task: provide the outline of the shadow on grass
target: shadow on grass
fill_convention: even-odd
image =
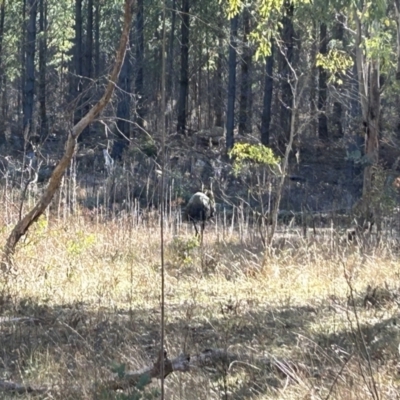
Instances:
[[[203,309],[201,304],[183,305],[167,305],[166,342],[169,357],[173,358],[182,352],[194,354],[208,348],[224,348],[238,356],[237,362],[219,369],[196,370],[188,374],[171,374],[166,381],[167,398],[199,399],[203,398],[256,399],[266,393],[277,396],[289,383],[303,393],[311,393],[317,388],[326,394],[339,375],[352,374],[352,390],[356,387],[357,367],[366,374],[369,359],[372,367],[398,362],[397,349],[400,337],[396,318],[381,318],[372,323],[361,323],[357,325],[353,307],[349,307],[347,300],[331,299],[323,300],[318,306],[284,307],[270,307],[266,305],[232,301],[216,304],[213,310]],[[158,309],[95,309],[83,303],[50,306],[38,304],[31,299],[19,299],[0,321],[0,377],[19,382],[28,382],[51,386],[53,398],[77,398],[77,387],[79,391],[78,398],[96,398],[93,387],[108,377],[113,366],[124,364],[132,371],[153,364],[159,350],[160,332],[159,327],[160,313]],[[357,313],[369,312],[363,306],[357,305]],[[115,394],[109,394],[107,398],[122,398]],[[358,383],[364,384],[361,375]],[[358,361],[353,366],[351,359]]]

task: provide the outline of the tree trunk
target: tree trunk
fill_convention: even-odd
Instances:
[[[135,67],[136,71],[135,85],[136,107],[136,113],[135,117],[136,127],[134,128],[135,134],[140,136],[141,130],[144,126],[145,110],[144,81],[144,73],[143,75],[144,67],[144,0],[138,0],[137,4],[136,21],[136,62]]]
[[[333,129],[332,136],[336,139],[341,139],[344,135],[342,124],[342,119],[343,109],[342,104],[340,100],[335,100],[333,104],[332,121],[332,125]],[[343,43],[344,39],[344,34],[343,21],[344,17],[341,15],[338,17],[339,21],[334,25],[333,30],[333,39],[334,39]],[[335,84],[336,91],[340,94],[340,98],[342,98],[342,90],[340,85]]]
[[[289,140],[290,134],[290,128],[292,111],[291,108],[293,103],[292,82],[292,74],[290,66],[292,66],[294,53],[294,47],[295,35],[292,18],[293,20],[294,7],[292,3],[287,0],[285,2],[285,8],[286,14],[282,19],[282,25],[281,36],[282,42],[279,54],[279,70],[282,76],[280,88],[280,106],[279,117],[281,132],[278,138],[278,147],[281,153],[284,154],[286,146]]]
[[[320,66],[319,69],[319,79],[318,102],[318,135],[319,139],[323,142],[327,142],[329,138],[327,117],[326,113],[327,93],[327,70]],[[327,47],[328,43],[327,32],[327,27],[325,23],[320,23],[320,53],[325,56],[328,52]]]
[[[318,51],[319,36],[317,32],[318,30],[318,23],[313,20],[312,27],[311,39],[312,41],[310,55],[310,66],[311,70],[310,79],[310,94],[309,98],[310,102],[310,125],[311,137],[314,138],[318,137],[318,109],[317,105],[318,101],[317,99],[318,85],[318,68],[316,62]]]
[[[243,37],[243,47],[244,45],[243,54],[241,60],[241,79],[239,105],[239,120],[238,131],[239,135],[243,135],[247,133],[251,133],[251,91],[251,79],[252,57],[252,48],[249,40],[251,31],[251,21],[250,19],[251,15],[249,10],[246,7],[243,12],[243,28],[244,32]]]
[[[130,134],[130,117],[131,95],[131,79],[132,73],[131,68],[131,53],[127,50],[119,78],[118,85],[119,91],[118,95],[117,118],[115,137],[111,156],[115,159],[121,159],[124,151],[129,144]]]
[[[74,62],[74,70],[75,74],[73,86],[71,93],[76,102],[74,116],[74,122],[77,123],[81,119],[82,115],[82,111],[81,107],[82,101],[81,97],[82,91],[83,62],[82,51],[82,32],[83,28],[82,9],[82,0],[76,0],[75,5],[75,29],[74,50],[73,54]]]
[[[125,0],[125,7],[123,27],[113,69],[109,77],[107,86],[102,97],[76,125],[72,129],[68,136],[63,157],[56,166],[49,180],[49,182],[43,194],[36,204],[16,225],[13,229],[8,238],[4,250],[1,265],[1,270],[6,273],[12,265],[12,259],[17,245],[20,239],[28,230],[31,225],[38,220],[50,203],[55,193],[59,187],[63,176],[71,161],[76,149],[77,139],[84,129],[88,125],[102,112],[110,100],[117,82],[120,70],[123,62],[129,35],[132,19],[133,0]]]
[[[168,63],[167,74],[168,78],[167,85],[167,97],[168,99],[173,97],[173,93],[174,71],[174,46],[175,36],[176,14],[176,0],[172,0],[171,19],[171,27],[169,40],[168,53]]]
[[[216,64],[215,77],[215,95],[214,99],[215,121],[215,126],[219,127],[223,127],[223,84],[222,80],[223,72],[224,46],[223,41],[224,37],[220,31],[218,34],[218,55]]]
[[[261,123],[261,143],[266,146],[269,146],[270,136],[271,112],[273,92],[273,72],[274,60],[275,46],[273,42],[271,44],[271,53],[266,59],[266,68],[265,73],[264,88],[263,109]]]
[[[44,0],[40,0],[39,5],[39,28],[41,34],[39,44],[39,96],[38,94],[39,99],[40,129],[40,136],[42,141],[46,140],[48,133],[48,125],[46,107],[46,66],[47,44],[47,4]]]
[[[371,200],[373,185],[373,171],[378,162],[379,136],[380,101],[379,78],[379,61],[375,59],[369,60],[365,57],[363,46],[362,24],[356,12],[354,13],[356,24],[356,58],[359,90],[365,137],[365,152],[364,156],[365,160],[363,182],[362,209],[364,216],[364,220],[368,221],[374,206],[371,204]]]
[[[230,24],[230,33],[228,71],[229,69],[228,86],[228,102],[227,106],[226,127],[226,144],[227,150],[233,149],[234,143],[234,123],[235,105],[236,83],[236,62],[237,54],[236,45],[238,29],[238,14],[231,19]]]
[[[36,41],[36,28],[37,6],[37,0],[28,0],[27,3],[29,17],[26,29],[25,58],[25,81],[23,95],[23,131],[25,136],[29,139],[33,133],[33,119],[34,103],[35,81],[35,63]]]
[[[189,84],[189,22],[190,24],[189,12],[190,0],[182,0],[182,9],[181,16],[182,20],[181,29],[181,61],[180,84],[178,107],[178,116],[177,129],[178,133],[185,134],[186,132],[187,103]]]
[[[396,18],[397,32],[397,64],[396,79],[400,81],[400,0],[394,0],[394,5]]]
[[[96,0],[95,2],[94,25],[94,76],[95,78],[99,78],[101,72],[100,57],[100,15],[101,7],[100,0]]]
[[[87,114],[90,108],[91,87],[92,71],[93,47],[93,0],[87,0],[87,14],[86,35],[85,48],[84,53],[83,74],[84,78],[83,85],[83,94],[82,98],[83,102],[83,115]],[[85,141],[89,137],[90,133],[90,124],[84,130],[80,136],[80,141]]]
[[[4,32],[5,10],[5,1],[2,1],[0,5],[0,98],[4,97],[3,96],[3,91],[5,90],[4,79],[4,69],[3,44]],[[0,123],[0,147],[6,143],[5,126],[5,121],[3,117]],[[4,118],[4,107],[3,109],[4,104],[2,104],[1,114]]]

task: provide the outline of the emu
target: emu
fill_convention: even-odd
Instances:
[[[186,207],[183,217],[183,221],[193,222],[194,227],[196,232],[196,236],[200,235],[197,228],[196,222],[201,222],[201,242],[202,240],[206,221],[210,219],[214,216],[215,210],[215,202],[213,193],[211,190],[207,190],[204,192],[198,192],[193,195],[190,199]]]

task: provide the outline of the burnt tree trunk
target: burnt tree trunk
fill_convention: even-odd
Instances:
[[[2,1],[0,5],[0,98],[3,98],[3,93],[5,90],[4,67],[3,43],[4,33],[5,9],[5,1]],[[0,146],[6,144],[5,123],[4,118],[0,123]],[[1,106],[1,115],[4,117],[4,103]]]
[[[243,135],[247,133],[251,133],[251,80],[252,58],[252,49],[250,41],[251,25],[251,21],[250,19],[251,15],[249,10],[246,7],[243,12],[243,54],[241,60],[241,82],[240,87],[239,110],[239,118],[238,131],[239,135]]]
[[[224,46],[223,42],[224,36],[223,38],[222,32],[219,32],[218,41],[218,54],[216,63],[215,78],[215,91],[214,104],[215,122],[215,126],[219,127],[223,127],[223,79],[222,81],[223,73]]]
[[[319,139],[323,142],[327,142],[329,138],[327,117],[326,113],[327,97],[327,70],[320,66],[319,68],[319,77],[318,100],[318,135]],[[320,23],[320,46],[319,50],[322,55],[327,55],[327,47],[328,43],[327,32],[327,25],[324,23]]]
[[[82,95],[82,88],[83,66],[83,47],[82,34],[83,28],[82,5],[82,0],[75,0],[75,28],[74,48],[73,53],[74,75],[75,75],[72,79],[73,83],[71,93],[72,97],[74,98],[76,103],[74,109],[74,122],[77,123],[81,119],[82,115],[82,111],[81,107],[82,101],[81,97]]]
[[[342,123],[342,119],[343,111],[342,103],[340,99],[343,95],[340,85],[334,83],[334,86],[338,94],[340,94],[340,98],[337,96],[333,104],[332,119],[331,117],[332,123],[332,136],[336,139],[341,139],[344,135]],[[334,39],[343,43],[344,39],[343,16],[341,15],[338,17],[339,21],[334,25],[333,30],[333,35],[332,35]]]
[[[136,44],[135,81],[136,112],[135,119],[135,126],[134,131],[138,136],[141,132],[141,128],[144,128],[145,108],[144,83],[144,73],[143,75],[144,67],[144,0],[138,0],[137,4],[136,19]]]
[[[261,143],[266,146],[268,146],[270,141],[270,132],[272,104],[273,90],[273,73],[274,59],[275,47],[273,41],[271,44],[271,53],[266,59],[266,61],[264,87],[263,108],[261,122]]]
[[[46,106],[46,70],[47,42],[47,2],[44,0],[40,0],[39,5],[39,29],[41,34],[39,44],[39,93],[38,97],[39,103],[40,127],[40,136],[42,141],[45,140],[48,134],[48,126]]]
[[[230,31],[229,54],[228,68],[229,72],[228,83],[228,100],[227,104],[226,125],[226,146],[227,150],[233,149],[234,143],[234,126],[235,106],[236,84],[236,66],[237,52],[236,47],[237,43],[238,23],[238,14],[231,19],[230,24]]]
[[[34,105],[35,83],[35,63],[36,41],[36,28],[37,6],[37,0],[28,0],[26,5],[28,8],[28,21],[26,29],[25,58],[25,80],[23,94],[23,131],[25,136],[29,139],[33,133],[33,119]]]
[[[178,105],[178,116],[177,129],[178,133],[184,134],[186,133],[187,105],[189,82],[189,25],[190,21],[189,14],[190,0],[182,0],[182,7],[181,16],[182,20],[181,29],[181,60],[180,83],[180,87]]]
[[[87,11],[86,36],[84,53],[83,72],[83,94],[82,98],[83,102],[83,115],[87,114],[90,108],[91,94],[91,82],[93,75],[92,69],[93,49],[93,0],[87,0]],[[85,141],[89,137],[90,131],[90,124],[84,130],[80,136],[80,141]]]
[[[131,78],[132,74],[131,61],[131,55],[130,51],[127,51],[118,81],[118,89],[117,119],[115,137],[111,156],[115,159],[121,159],[124,151],[129,144],[130,134],[130,116],[131,94]]]
[[[295,34],[293,23],[294,5],[287,0],[285,2],[285,15],[282,19],[282,23],[281,36],[282,42],[278,58],[279,62],[279,70],[281,75],[280,94],[280,101],[279,120],[281,133],[278,137],[278,147],[281,153],[285,153],[286,146],[289,141],[290,133],[290,125],[291,121],[293,97],[292,88],[292,74],[290,66],[292,65],[294,56]]]

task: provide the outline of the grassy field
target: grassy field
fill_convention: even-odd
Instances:
[[[235,361],[218,367],[193,369],[188,373],[174,373],[165,378],[166,399],[396,399],[400,398],[398,313],[400,265],[395,240],[384,239],[380,244],[348,244],[329,231],[306,240],[294,232],[278,234],[274,247],[265,252],[256,233],[233,227],[207,226],[202,249],[197,243],[190,227],[185,225],[174,228],[166,222],[165,242],[166,300],[166,348],[171,359],[182,353],[195,354],[209,348],[221,348],[236,356]],[[43,216],[19,245],[12,274],[1,278],[2,292],[0,335],[0,379],[49,389],[38,398],[59,399],[155,399],[159,384],[156,380],[142,392],[135,391],[115,392],[101,388],[114,369],[138,370],[155,362],[160,345],[160,236],[157,218],[139,221],[126,214],[106,219],[99,213],[82,212]],[[19,206],[7,205],[0,216],[0,236],[2,245],[15,221]],[[12,398],[11,394],[0,393],[0,398]],[[21,394],[18,398],[32,398],[31,394]]]

